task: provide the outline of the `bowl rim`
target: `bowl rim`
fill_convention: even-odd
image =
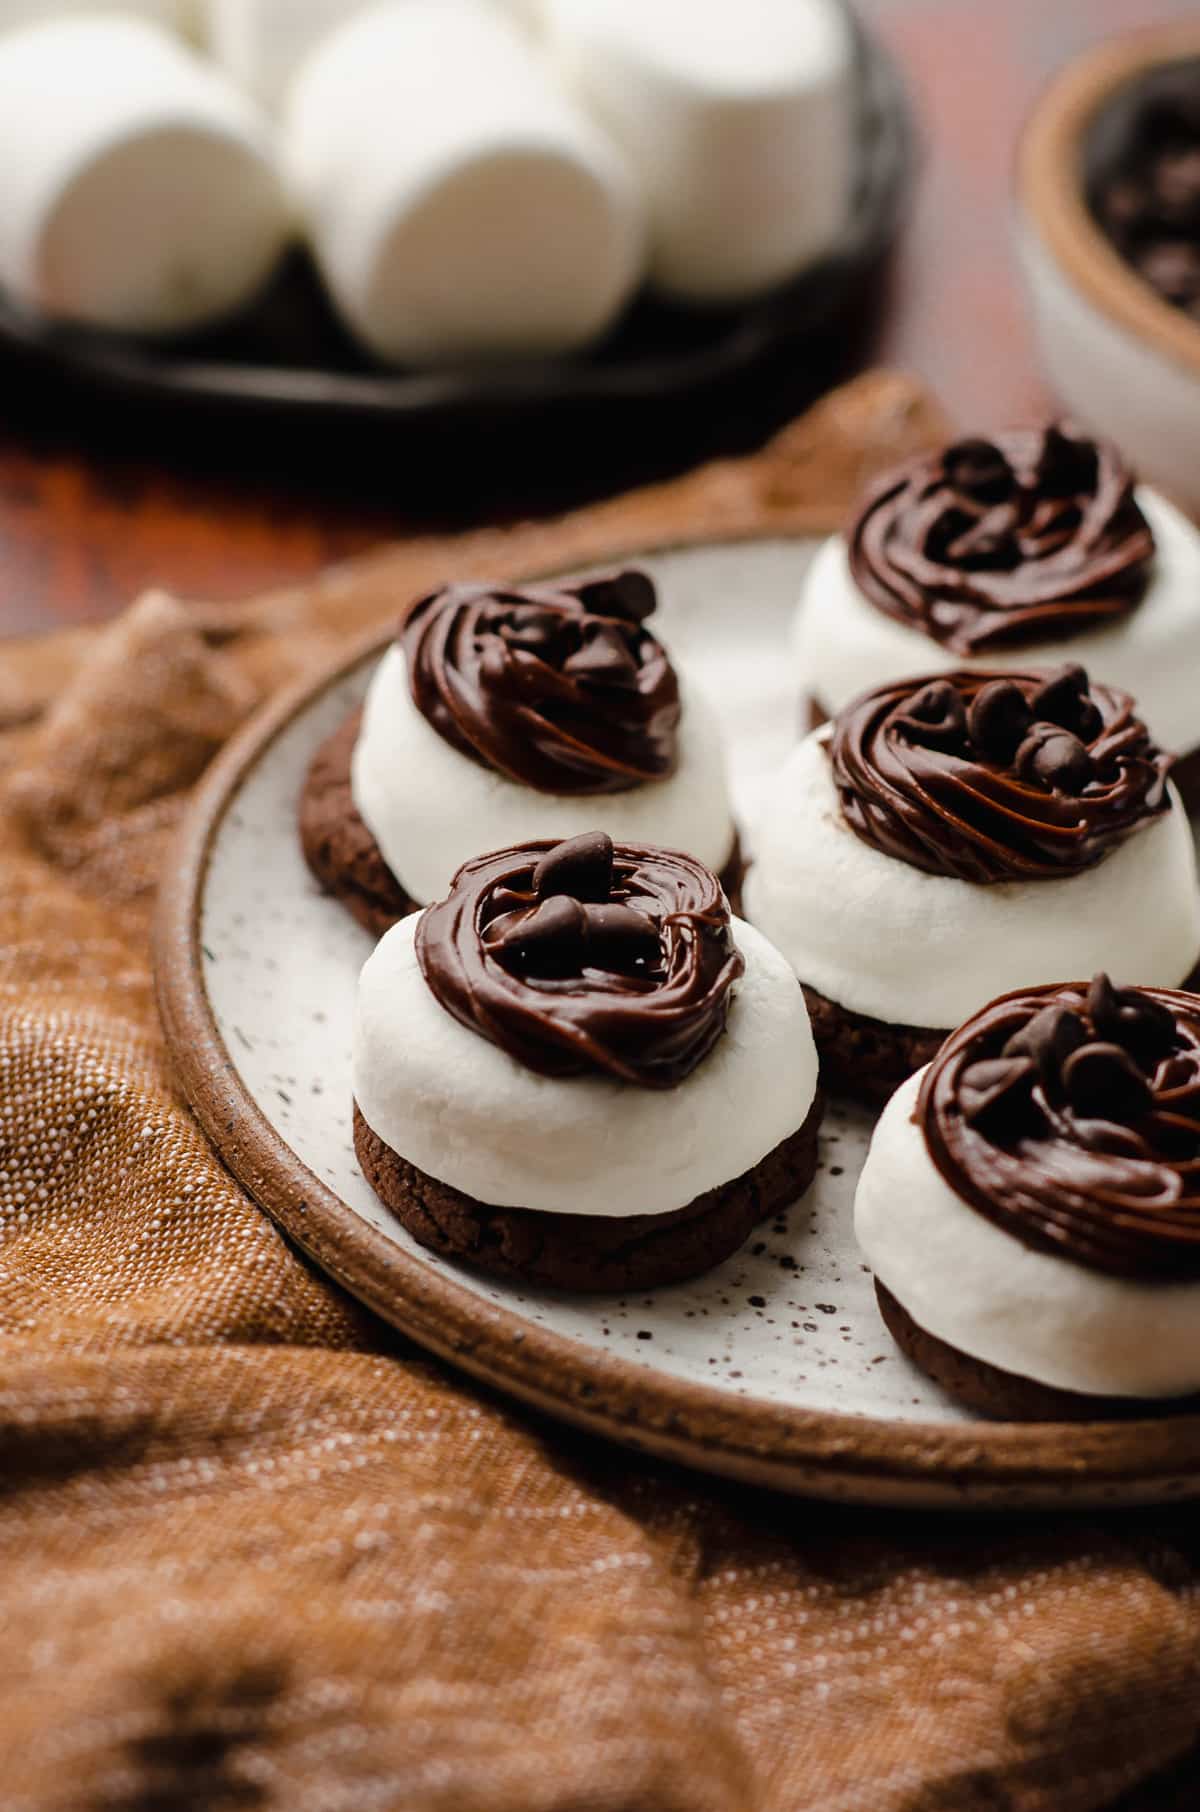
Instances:
[[[1043,89],[1020,135],[1016,163],[1016,193],[1021,213],[1069,280],[1105,317],[1193,376],[1200,379],[1200,325],[1160,297],[1111,244],[1087,207],[1082,184],[1081,139],[1102,106],[1123,87],[1151,69],[1200,54],[1200,19],[1142,28],[1101,43],[1066,65]]]

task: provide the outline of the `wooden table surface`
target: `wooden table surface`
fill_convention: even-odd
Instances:
[[[989,426],[1045,406],[1011,256],[1008,193],[1014,140],[1021,120],[1044,79],[1080,48],[1120,29],[1193,12],[1186,0],[864,0],[858,8],[891,45],[905,70],[923,124],[924,162],[913,211],[889,281],[885,309],[870,352],[923,375],[962,425]],[[37,398],[11,398],[0,419],[0,632],[16,633],[106,617],[147,584],[162,583],[188,597],[224,599],[311,574],[332,560],[406,530],[410,520],[395,502],[363,501],[344,469],[335,487],[283,481],[263,468],[222,477],[220,457],[193,461],[184,447],[123,446],[122,424],[105,422],[94,407],[87,421],[42,418]]]

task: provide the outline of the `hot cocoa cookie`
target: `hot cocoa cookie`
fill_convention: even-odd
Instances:
[[[457,585],[417,601],[376,669],[361,713],[337,731],[317,754],[300,804],[301,832],[306,858],[320,882],[370,929],[379,932],[413,904],[441,898],[458,868],[477,851],[537,834],[563,838],[597,826],[612,836],[688,850],[736,884],[737,836],[729,801],[722,737],[714,713],[696,686],[682,677],[650,623],[658,604],[654,584],[644,573],[628,570],[578,580],[523,586]]]
[[[845,534],[830,537],[807,568],[794,622],[793,643],[798,680],[819,709],[832,717],[861,693],[917,674],[1042,669],[1077,663],[1133,695],[1163,745],[1184,755],[1200,749],[1200,720],[1190,679],[1200,661],[1200,531],[1168,501],[1135,481],[1114,448],[1065,423],[960,439],[882,475],[868,488]]]
[[[996,1000],[954,1034],[924,1072],[901,1086],[877,1125],[856,1194],[855,1221],[860,1246],[875,1275],[881,1310],[902,1350],[949,1392],[987,1415],[1052,1419],[1136,1415],[1195,1407],[1200,1383],[1200,998],[1178,991],[1116,987],[1102,974],[1091,982],[1023,991]]]
[[[827,1084],[875,1104],[934,1054],[951,1028],[999,993],[1083,963],[1090,970],[1122,964],[1149,982],[1178,988],[1191,976],[1200,954],[1200,899],[1191,829],[1170,779],[1172,758],[1159,748],[1128,695],[1091,681],[1084,668],[1070,665],[1047,673],[964,671],[902,681],[865,694],[800,743],[769,792],[755,834],[755,861],[745,888],[749,915],[789,958],[804,983]]]
[[[361,974],[355,1039],[356,1146],[368,1181],[414,1236],[441,1252],[487,1270],[568,1289],[625,1289],[675,1281],[727,1258],[754,1225],[803,1193],[815,1172],[820,1117],[816,1054],[802,993],[786,963],[759,934],[733,917],[716,876],[681,853],[613,843],[600,834],[520,846],[466,864],[445,900],[388,931]]]

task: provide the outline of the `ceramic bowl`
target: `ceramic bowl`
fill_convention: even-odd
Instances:
[[[1113,439],[1142,478],[1170,495],[1193,515],[1200,515],[1200,324],[1166,302],[1120,255],[1091,216],[1083,190],[1089,132],[1108,103],[1129,83],[1155,67],[1200,54],[1200,19],[1168,27],[1146,30],[1105,43],[1070,65],[1044,92],[1024,131],[1017,163],[1017,225],[1018,249],[1046,376],[1071,416],[1088,429]]]

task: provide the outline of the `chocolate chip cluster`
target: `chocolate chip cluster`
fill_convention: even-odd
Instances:
[[[670,776],[676,769],[682,706],[677,676],[665,649],[648,626],[657,605],[654,583],[643,571],[625,569],[575,582],[518,586],[458,584],[417,601],[400,632],[415,707],[443,740],[467,758],[522,785],[557,796],[617,793]]]
[[[485,648],[480,667],[483,678],[503,682],[508,674],[507,648],[519,648],[549,662],[565,674],[611,685],[636,685],[640,667],[638,631],[656,609],[656,594],[652,581],[641,571],[630,569],[572,585],[571,592],[582,608],[583,615],[568,615],[551,606],[498,596],[498,608],[487,625],[495,641]]]
[[[1117,990],[1106,974],[1096,976],[1078,1010],[1059,1003],[1047,1006],[1006,1042],[999,1056],[974,1063],[963,1071],[959,1087],[963,1118],[1000,1142],[1019,1136],[1042,1115],[1037,1093],[1052,1111],[1068,1109],[1078,1119],[1135,1127],[1155,1106],[1155,1077],[1177,1044],[1176,1018],[1166,1006],[1133,989]]]
[[[949,680],[934,681],[921,690],[889,726],[915,744],[1011,767],[1019,778],[1078,797],[1095,777],[1095,766],[1088,746],[1102,730],[1102,715],[1090,695],[1088,675],[1082,666],[1069,663],[1028,694],[1012,678],[986,682],[967,705],[959,688]]]
[[[1088,195],[1095,216],[1122,255],[1167,302],[1200,320],[1200,60],[1193,59],[1154,71],[1117,102],[1095,130]]]
[[[586,967],[631,978],[650,975],[660,956],[660,933],[655,919],[613,898],[614,846],[607,834],[594,831],[570,839],[545,852],[532,872],[532,896],[499,889],[490,902],[496,915],[484,929],[485,947],[513,974],[525,979],[552,980],[578,976]]]

